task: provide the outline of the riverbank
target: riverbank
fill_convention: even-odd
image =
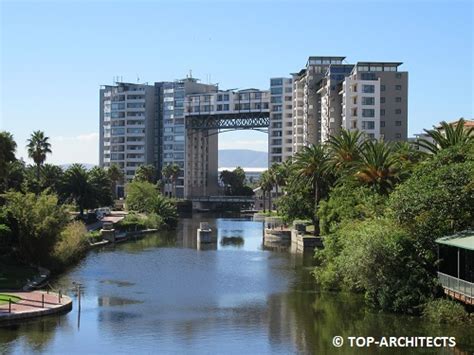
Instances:
[[[33,291],[29,292],[12,292],[8,293],[8,302],[0,303],[0,324],[15,321],[34,318],[54,314],[58,314],[68,312],[72,309],[72,301],[70,297],[61,294],[42,291]]]

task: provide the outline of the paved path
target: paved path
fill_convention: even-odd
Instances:
[[[11,313],[10,311],[8,302],[0,305],[0,323],[5,320],[21,319],[56,313],[58,313],[72,309],[72,301],[69,297],[64,295],[60,298],[58,293],[48,293],[45,291],[33,291],[29,292],[8,292],[8,294],[22,298],[16,303],[11,303]],[[43,301],[43,296],[44,298],[44,304]]]

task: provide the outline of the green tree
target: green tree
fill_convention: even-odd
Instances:
[[[47,262],[59,235],[68,221],[68,215],[66,211],[62,206],[58,204],[58,199],[56,195],[44,192],[37,195],[33,193],[24,193],[9,191],[4,196],[9,215],[13,221],[11,227],[17,243],[19,253],[23,260],[39,264]]]
[[[65,172],[62,187],[62,191],[67,201],[74,201],[78,207],[82,217],[84,214],[84,209],[97,207],[96,191],[95,190],[89,179],[87,170],[80,164],[72,164]]]
[[[118,198],[117,193],[117,186],[118,184],[123,182],[124,175],[122,170],[117,164],[113,163],[107,168],[107,172],[110,180],[111,182],[111,187],[114,200]]]
[[[161,195],[153,184],[147,182],[137,181],[133,181],[127,184],[126,189],[127,193],[126,204],[128,210],[148,214],[156,214],[163,219],[164,222],[169,226],[175,225],[177,218],[177,211],[175,203],[172,200]]]
[[[165,184],[167,183],[171,183],[173,192],[172,195],[176,197],[176,186],[177,180],[180,174],[181,169],[178,165],[173,163],[174,164],[169,164],[165,165],[162,169],[162,176],[163,176],[165,180]]]
[[[42,165],[46,159],[47,154],[51,153],[51,145],[49,142],[49,137],[45,137],[44,132],[38,130],[33,132],[31,136],[27,141],[28,142],[27,146],[28,156],[33,160],[36,165],[36,175],[38,182],[40,179],[40,170]]]
[[[313,218],[314,229],[315,235],[319,235],[320,231],[319,224],[319,218],[316,212],[320,202],[326,191],[331,180],[332,172],[330,168],[330,156],[325,146],[317,145],[312,145],[303,148],[303,150],[297,153],[294,162],[295,175],[299,179],[301,183],[311,186],[314,195]]]
[[[109,175],[106,170],[100,167],[93,167],[87,174],[87,179],[93,190],[95,199],[97,202],[95,207],[104,206],[111,206],[113,203],[113,198],[112,193],[110,187],[112,184]]]
[[[12,162],[16,161],[15,154],[16,148],[16,144],[11,133],[4,131],[0,131],[0,191],[4,191],[6,186],[8,185],[8,175],[9,167]]]
[[[364,136],[359,130],[350,131],[343,129],[339,135],[331,136],[328,142],[331,156],[331,161],[335,166],[336,170],[340,175],[344,171],[352,170],[360,159],[365,141]]]
[[[355,175],[359,181],[366,185],[371,187],[380,194],[388,194],[399,180],[400,176],[399,177],[400,169],[396,157],[393,153],[393,145],[382,141],[374,141],[370,140],[365,142],[363,150],[361,152],[361,158],[357,167],[357,171]]]
[[[135,175],[133,179],[136,181],[144,181],[149,182],[154,184],[157,182],[156,179],[156,174],[155,167],[152,165],[142,165],[137,168]]]
[[[458,145],[465,145],[474,142],[474,127],[465,127],[465,121],[462,117],[455,125],[448,123],[444,121],[440,123],[440,129],[424,130],[426,133],[435,142],[433,143],[425,139],[420,139],[417,144],[435,154],[439,152],[440,150],[452,147]]]
[[[266,208],[265,197],[268,196],[268,207],[269,211],[272,211],[272,191],[274,186],[274,182],[272,177],[268,170],[267,170],[262,173],[260,177],[259,184],[263,194],[263,208],[264,212],[266,212]]]
[[[64,171],[58,166],[50,164],[46,164],[41,168],[40,179],[40,185],[42,190],[49,188],[55,193],[58,194],[60,193],[61,183],[63,177]]]

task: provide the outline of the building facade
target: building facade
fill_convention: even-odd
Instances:
[[[268,142],[269,164],[280,163],[286,160],[293,155],[293,78],[272,78],[270,81],[270,116],[268,135]]]
[[[100,166],[107,168],[112,164],[117,164],[123,171],[126,180],[131,180],[135,174],[136,169],[141,165],[153,163],[153,143],[155,103],[154,87],[146,84],[116,83],[116,85],[104,86],[100,89]]]

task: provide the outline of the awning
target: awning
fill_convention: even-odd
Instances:
[[[467,231],[460,232],[450,236],[443,237],[437,239],[435,243],[456,247],[463,249],[474,250],[474,230],[469,230]]]

